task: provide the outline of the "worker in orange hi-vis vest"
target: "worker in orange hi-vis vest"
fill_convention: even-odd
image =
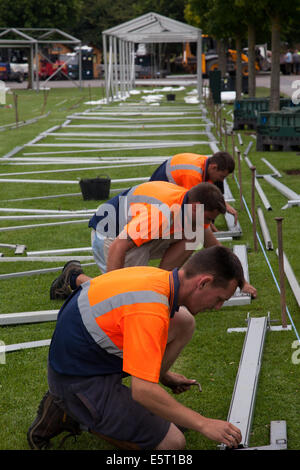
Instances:
[[[130,266],[147,266],[150,260],[160,260],[159,268],[169,270],[180,267],[195,250],[221,244],[211,230],[210,223],[218,214],[226,212],[226,208],[224,198],[221,192],[214,184],[207,183],[201,183],[188,190],[172,183],[157,181],[153,181],[138,185],[116,196],[107,202],[99,206],[89,223],[92,230],[92,246],[94,258],[102,273]],[[80,263],[67,262],[61,274],[52,282],[50,289],[50,299],[66,298],[82,279],[84,283],[86,279],[82,276],[75,279],[73,271],[77,272],[76,264],[80,271]],[[245,281],[244,292],[256,297],[256,289]]]
[[[195,384],[201,392],[200,382],[170,370],[184,348],[192,339],[195,328],[195,315],[206,310],[218,310],[234,293],[237,288],[243,288],[244,279],[243,268],[237,256],[228,248],[219,245],[194,253],[181,268],[170,271],[148,266],[131,267],[112,271],[94,278],[83,284],[72,294],[60,309],[50,347],[48,361],[48,389],[39,406],[36,418],[28,430],[27,436],[30,448],[39,449],[48,447],[52,438],[65,431],[75,435],[84,430],[110,442],[115,447],[128,450],[183,450],[186,446],[184,430],[191,429],[214,441],[236,448],[242,439],[240,430],[230,422],[203,416],[199,412],[180,403],[169,393],[168,388],[176,394],[186,392]],[[124,376],[131,376],[130,387],[121,382]],[[199,352],[199,371],[203,361]]]
[[[161,164],[154,172],[150,178],[150,181],[167,181],[189,189],[202,182],[215,183],[224,194],[224,179],[235,170],[235,163],[233,157],[227,152],[217,152],[210,157],[193,153],[183,153],[174,155]],[[237,223],[238,211],[226,202],[226,210],[235,217],[235,223]]]

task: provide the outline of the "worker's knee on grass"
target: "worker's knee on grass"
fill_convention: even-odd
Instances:
[[[192,337],[195,330],[196,322],[195,324],[195,319],[191,313],[184,307],[180,307],[174,318],[175,320],[175,327],[176,331],[181,337],[185,337],[187,342],[188,341],[192,338]]]
[[[172,423],[171,424],[169,430],[166,436],[165,437],[157,447],[156,450],[184,450],[186,446],[186,442],[184,434],[180,431],[178,427]]]

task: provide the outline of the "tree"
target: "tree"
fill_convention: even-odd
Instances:
[[[281,39],[282,31],[287,29],[291,17],[299,23],[300,17],[300,4],[299,0],[287,0],[284,2],[277,0],[259,0],[266,13],[270,19],[271,26],[272,46],[272,59],[271,82],[270,111],[278,111],[280,108],[280,63]]]
[[[256,45],[257,31],[260,29],[264,29],[266,21],[266,17],[265,13],[261,8],[259,2],[251,2],[248,0],[235,0],[235,4],[238,9],[240,9],[240,14],[244,16],[247,27],[248,41],[248,79],[249,97],[255,97],[256,93],[256,70],[255,66],[256,60]]]
[[[70,23],[70,18],[76,22],[79,16],[82,3],[82,0],[48,0],[45,2],[38,2],[35,0],[1,0],[0,17],[0,26],[3,27],[30,28],[54,28],[61,29],[69,33],[71,29]]]
[[[154,12],[179,21],[184,21],[184,6],[185,0],[173,0],[171,3],[166,0],[128,0],[124,9],[124,0],[114,0],[113,5],[110,0],[85,0],[80,15],[80,19],[78,23],[73,25],[73,34],[81,38],[84,42],[101,47],[102,43],[102,31],[112,27],[116,26],[150,12]]]
[[[275,111],[279,109],[280,97],[280,58],[281,40],[284,31],[287,31],[291,23],[299,24],[300,14],[300,0],[287,0],[283,3],[282,0],[258,0],[254,3],[249,0],[236,0],[237,4],[242,7],[247,12],[252,24],[255,24],[256,18],[260,15],[271,27],[271,39],[272,59],[270,101],[270,110]]]
[[[245,37],[246,22],[242,10],[235,5],[235,0],[228,0],[225,2],[221,0],[211,0],[208,2],[199,2],[199,0],[188,0],[185,11],[187,20],[192,22],[203,29],[203,31],[217,39],[220,67],[223,77],[226,72],[226,54],[228,41],[234,40],[237,52],[236,61],[236,91],[238,100],[241,96],[242,88],[242,63],[241,59],[242,47],[242,42]]]

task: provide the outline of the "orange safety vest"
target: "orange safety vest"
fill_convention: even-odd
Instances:
[[[209,157],[192,153],[184,153],[175,155],[169,159],[166,163],[166,174],[169,182],[182,186],[189,189],[198,184],[202,182],[213,182],[207,179],[207,161]]]
[[[59,313],[55,331],[51,342],[49,358],[51,366],[60,374],[89,376],[124,372],[149,381],[158,382],[162,360],[167,342],[170,317],[174,315],[177,309],[179,282],[177,268],[171,272],[154,267],[131,267],[112,271],[84,283],[63,306]]]

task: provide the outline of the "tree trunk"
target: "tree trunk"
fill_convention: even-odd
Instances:
[[[227,68],[227,62],[226,49],[226,45],[224,40],[217,40],[217,52],[219,60],[218,59],[219,65],[219,70],[221,71],[221,75],[223,79],[224,78],[226,74]]]
[[[235,85],[236,89],[236,99],[239,100],[241,99],[242,91],[242,60],[241,56],[242,50],[242,42],[241,37],[237,37],[236,40],[236,50],[237,54],[236,61],[236,81]]]
[[[27,56],[28,66],[28,82],[27,89],[33,89],[32,76],[32,71],[33,63],[32,63],[30,50],[30,48]]]
[[[270,106],[269,111],[278,111],[280,107],[279,105],[280,101],[280,29],[281,31],[280,18],[278,17],[271,17],[272,44],[272,54],[271,77],[271,83]]]
[[[248,79],[249,97],[255,97],[256,93],[256,81],[255,60],[255,47],[256,37],[255,26],[249,23],[248,28]]]

